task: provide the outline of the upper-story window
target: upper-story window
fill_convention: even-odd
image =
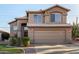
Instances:
[[[17,30],[17,26],[13,26],[13,30]]]
[[[38,14],[34,15],[34,23],[39,24],[43,23],[42,22],[42,15],[41,14]]]
[[[62,22],[61,21],[61,14],[59,13],[55,13],[51,14],[51,22],[58,23]]]
[[[26,23],[22,23],[21,26],[23,29],[24,30],[28,30],[27,25]]]
[[[28,27],[24,27],[24,30],[28,30]]]

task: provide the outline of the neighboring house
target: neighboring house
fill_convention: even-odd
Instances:
[[[70,43],[72,39],[71,36],[72,38],[72,32],[71,34],[72,28],[70,24],[67,24],[67,17],[68,13],[70,10],[66,8],[62,7],[58,5],[56,5],[54,6],[44,10],[32,11],[27,11],[27,15],[25,20],[24,21],[24,22],[28,28],[27,30],[29,31],[27,33],[29,34],[26,36],[30,37],[31,41],[31,43],[46,44],[59,44]],[[21,20],[17,19],[19,20],[14,21],[10,23],[9,23],[11,27],[10,26],[11,32],[11,36],[12,34],[12,33],[16,32],[11,30],[13,30],[12,27],[13,26],[15,25],[11,25],[15,23],[21,24],[19,23],[23,21],[21,18]],[[20,31],[16,31],[18,32],[18,36],[22,35],[24,33]],[[22,28],[21,29],[20,25],[17,25],[17,29],[21,30]]]
[[[15,20],[9,23],[10,25],[10,34],[11,38],[12,36],[16,36],[21,38],[25,36],[28,36],[27,25],[27,20],[26,16],[22,16],[24,17],[15,18]]]

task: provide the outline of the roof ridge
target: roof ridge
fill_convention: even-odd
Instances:
[[[64,9],[68,11],[70,11],[70,9],[64,7],[57,4],[55,5],[50,7],[46,9],[34,10],[36,11],[30,10],[31,11],[28,10],[27,12],[38,12],[41,11],[39,12],[45,11],[57,6]]]

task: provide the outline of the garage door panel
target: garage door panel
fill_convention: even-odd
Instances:
[[[35,43],[63,43],[65,39],[65,32],[63,31],[35,31],[34,34]]]

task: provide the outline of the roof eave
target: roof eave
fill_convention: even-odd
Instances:
[[[18,20],[15,20],[10,22],[7,24],[11,24],[17,21]]]
[[[53,5],[55,6],[50,7],[44,10],[46,11],[50,9],[55,7],[59,7],[65,9],[66,11],[70,11],[70,9],[62,7],[63,6],[57,5]]]

